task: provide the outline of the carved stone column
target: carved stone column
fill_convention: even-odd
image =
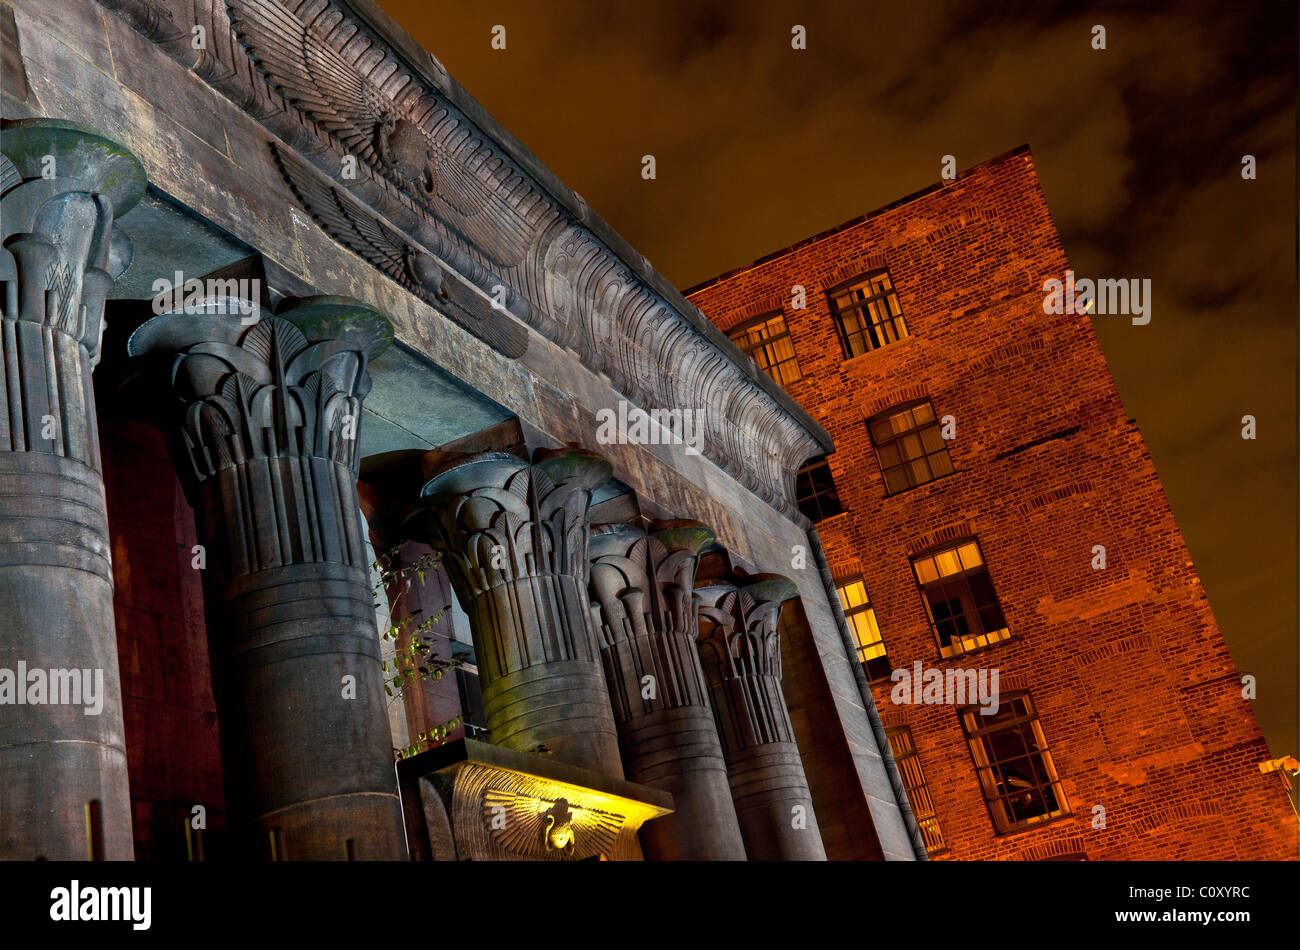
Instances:
[[[628,779],[672,793],[676,812],[645,825],[640,834],[646,856],[653,860],[745,860],[745,851],[731,794],[722,749],[696,647],[698,598],[692,593],[698,553],[714,541],[713,532],[697,521],[656,522],[650,535],[629,524],[597,526],[592,537],[590,590],[594,614],[602,636],[602,653]]]
[[[113,575],[91,373],[99,359],[105,298],[133,256],[130,242],[113,221],[141,198],[147,183],[138,161],[123,147],[82,126],[40,118],[2,124],[0,134],[0,578],[0,859],[131,859],[134,853],[113,603]]]
[[[178,466],[190,489],[208,562],[209,625],[231,824],[246,851],[286,859],[398,859],[406,857],[365,546],[356,491],[358,429],[363,398],[371,386],[366,365],[392,342],[392,328],[381,315],[348,298],[317,296],[257,320],[233,300],[206,300],[201,306],[152,318],[130,336],[129,352],[161,362],[175,402],[171,434]]]
[[[428,503],[410,521],[415,536],[441,550],[458,599],[468,616],[475,645],[490,742],[520,751],[547,747],[559,761],[623,778],[615,727],[586,592],[588,573],[588,513],[592,492],[610,478],[611,466],[597,455],[576,449],[534,452],[533,464],[511,454],[492,452],[475,455],[446,467],[426,484],[422,493]]]
[[[781,604],[796,594],[795,584],[780,575],[766,574],[741,578],[702,581],[696,591],[701,599],[699,648],[722,743],[732,792],[748,856],[752,860],[826,860],[826,856],[813,809],[812,800],[781,686],[781,654],[778,625]]]

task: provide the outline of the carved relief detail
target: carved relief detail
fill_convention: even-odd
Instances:
[[[220,483],[209,495],[221,509],[217,527],[231,548],[233,573],[240,574],[285,564],[324,560],[362,566],[365,562],[355,491],[362,402],[370,387],[368,363],[391,343],[392,328],[381,315],[345,298],[318,296],[281,310],[280,315],[256,318],[254,304],[221,297],[152,318],[129,337],[128,353],[155,361],[176,403],[170,419],[178,468],[192,488],[215,479]]]
[[[704,414],[703,453],[765,501],[794,515],[793,473],[805,459],[822,451],[814,437],[747,370],[720,350],[697,324],[645,284],[624,261],[482,132],[441,91],[338,0],[195,0],[196,15],[210,19],[217,34],[224,23],[238,38],[232,50],[220,45],[220,54],[233,57],[226,72],[203,73],[214,86],[252,113],[357,201],[374,208],[377,216],[348,206],[334,223],[287,162],[281,168],[326,232],[507,356],[522,353],[517,340],[500,339],[516,319],[576,353],[591,370],[608,376],[613,388],[644,409],[682,407]],[[504,288],[506,313],[484,314],[470,300],[446,302],[438,291],[444,285],[441,263],[466,277],[480,303],[497,288]],[[350,219],[373,231],[372,221],[385,219],[406,235],[385,235],[377,251],[345,224]],[[147,0],[99,0],[148,32],[136,8],[149,5]],[[355,180],[343,180],[340,160],[350,153],[361,165]],[[183,59],[181,51],[156,38],[170,54]]]
[[[713,532],[697,521],[657,523],[650,535],[629,524],[599,525],[591,540],[590,588],[593,618],[600,633],[607,680],[616,717],[623,721],[661,709],[685,706],[708,706],[707,689],[696,652],[698,599],[692,590],[698,552],[713,542]],[[651,677],[651,688],[647,690],[645,677]]]
[[[702,581],[696,592],[701,597],[699,650],[725,751],[772,742],[794,742],[794,735],[780,683],[782,677],[779,619],[782,604],[796,594],[795,584],[780,575],[765,574],[742,578]]]

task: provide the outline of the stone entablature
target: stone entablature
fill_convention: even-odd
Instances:
[[[704,454],[764,500],[789,515],[797,515],[789,474],[808,457],[830,448],[827,435],[637,255],[473,102],[431,57],[393,27],[373,5],[352,0],[198,0],[184,5],[156,0],[100,1],[301,154],[301,160],[276,147],[287,198],[293,192],[326,233],[469,331],[509,355],[519,355],[520,335],[508,328],[516,323],[575,353],[586,367],[609,378],[614,389],[642,408],[689,407],[704,414]],[[189,43],[193,27],[202,27],[211,42],[199,52]]]

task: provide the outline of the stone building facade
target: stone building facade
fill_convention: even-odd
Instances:
[[[4,84],[0,101],[0,302],[0,857],[143,859],[925,859],[925,850],[819,545],[793,494],[796,470],[832,448],[830,437],[369,0],[4,0],[0,5]],[[395,690],[386,680],[412,636],[432,642],[442,677]]]
[[[686,295],[746,349],[834,438],[836,451],[801,474],[798,496],[814,520],[929,849],[936,859],[1295,859],[1296,819],[1278,779],[1258,769],[1270,756],[1135,422],[1126,416],[1086,313],[1045,314],[1045,280],[1065,280],[1068,261],[1024,146],[958,176],[694,288]],[[990,688],[994,669],[1000,706],[980,712],[980,674]]]

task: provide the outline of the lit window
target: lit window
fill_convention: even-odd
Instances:
[[[906,726],[887,729],[887,739],[905,786],[915,816],[918,822],[927,851],[931,854],[942,851],[947,847],[938,823],[934,806],[910,729]]]
[[[727,336],[755,361],[756,365],[780,385],[785,386],[801,378],[801,373],[787,325],[783,316],[778,313],[747,322],[729,331]]]
[[[1010,634],[978,545],[972,538],[912,559],[912,566],[938,642],[941,657],[951,657],[1008,639]]]
[[[1070,810],[1030,695],[1023,693],[1003,698],[997,713],[985,716],[977,706],[962,709],[961,717],[984,794],[998,832],[1009,832],[1067,814]]]
[[[884,270],[853,281],[830,292],[830,301],[840,335],[845,358],[850,358],[895,342],[909,335],[900,304],[888,271]]]
[[[868,429],[886,485],[887,494],[894,494],[950,474],[955,471],[930,401],[926,400],[888,410],[868,420]]]
[[[813,522],[841,513],[843,509],[840,503],[828,460],[824,455],[811,460],[798,471],[796,479],[796,501],[801,512]]]
[[[891,670],[873,606],[870,602],[863,580],[859,577],[837,581],[837,589],[845,616],[857,644],[858,656],[871,680],[888,678]]]

